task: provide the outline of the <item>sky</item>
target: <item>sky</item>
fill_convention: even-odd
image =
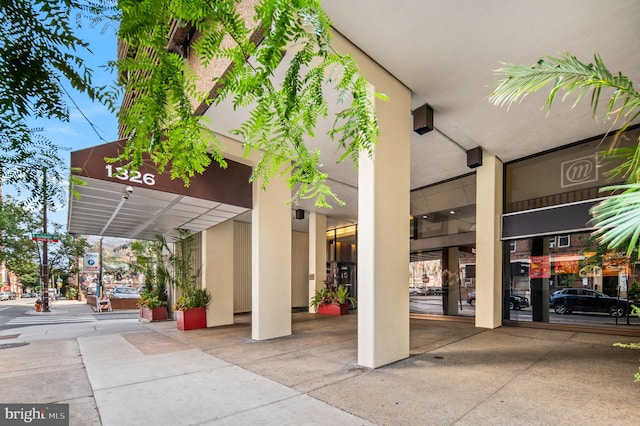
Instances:
[[[60,151],[60,157],[65,160],[65,167],[69,169],[70,157],[70,152],[116,140],[118,128],[116,115],[98,102],[91,101],[88,96],[73,90],[69,85],[64,85],[74,101],[66,100],[70,108],[70,122],[64,122],[57,120],[29,120],[31,126],[43,129],[43,135],[56,145],[69,148],[70,151]],[[110,87],[115,81],[116,76],[109,73],[104,66],[108,61],[117,59],[117,28],[112,25],[106,28],[101,24],[93,28],[87,23],[75,33],[78,37],[89,43],[91,52],[80,52],[88,67],[93,70],[93,81],[96,86],[106,85]],[[59,223],[66,230],[68,193],[66,202],[54,212],[48,212],[49,222]],[[15,189],[5,185],[3,189],[3,193],[16,196]],[[88,119],[92,122],[95,129],[89,124]],[[75,24],[75,17],[71,20]]]

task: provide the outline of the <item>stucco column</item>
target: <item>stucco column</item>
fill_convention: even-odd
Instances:
[[[291,335],[291,249],[292,239],[290,207],[287,203],[291,196],[291,191],[283,177],[276,175],[270,181],[266,190],[261,189],[262,179],[257,179],[253,183],[252,239],[252,339],[262,340]]]
[[[476,312],[475,323],[477,327],[494,328],[501,326],[502,287],[502,244],[500,238],[500,228],[503,202],[503,164],[497,157],[484,154],[483,165],[477,168],[476,181],[477,185],[476,196]]]
[[[219,224],[202,232],[202,249],[203,259],[202,272],[203,284],[208,290],[212,298],[207,310],[207,327],[233,324],[234,318],[234,227],[232,219]]]
[[[381,133],[372,158],[364,154],[360,156],[358,175],[358,357],[358,364],[372,368],[382,366],[409,356],[409,299],[407,292],[409,255],[410,143],[411,115],[409,97],[398,91],[397,96],[390,96],[389,102],[376,102]]]
[[[311,212],[309,218],[309,301],[314,295],[315,291],[324,287],[324,283],[326,272],[327,247],[326,228],[326,216],[315,212]],[[314,313],[315,309],[310,306],[308,311]]]

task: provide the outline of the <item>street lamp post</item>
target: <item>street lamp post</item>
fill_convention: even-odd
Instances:
[[[46,237],[43,242],[42,272],[43,298],[43,312],[50,312],[49,307],[49,301],[48,286],[49,276],[48,253],[48,242]],[[43,233],[47,235],[47,186],[46,167],[43,167]]]

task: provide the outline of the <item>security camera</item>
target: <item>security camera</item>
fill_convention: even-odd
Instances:
[[[129,186],[127,186],[123,192],[122,195],[123,199],[127,200],[133,191],[133,187]]]

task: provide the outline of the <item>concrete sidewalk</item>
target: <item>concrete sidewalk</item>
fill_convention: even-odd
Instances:
[[[640,363],[640,352],[611,346],[615,342],[634,342],[640,338],[575,332],[506,327],[493,330],[476,329],[469,323],[411,319],[411,358],[374,370],[357,366],[357,315],[330,317],[301,313],[293,314],[293,336],[257,342],[250,339],[250,315],[238,315],[233,326],[183,332],[175,329],[175,322],[140,323],[136,320],[99,321],[91,323],[26,327],[0,331],[0,344],[8,348],[0,350],[0,403],[70,403],[71,425],[83,425],[292,424],[468,425],[595,424],[628,425],[637,424],[637,402],[640,386],[632,381]]]

